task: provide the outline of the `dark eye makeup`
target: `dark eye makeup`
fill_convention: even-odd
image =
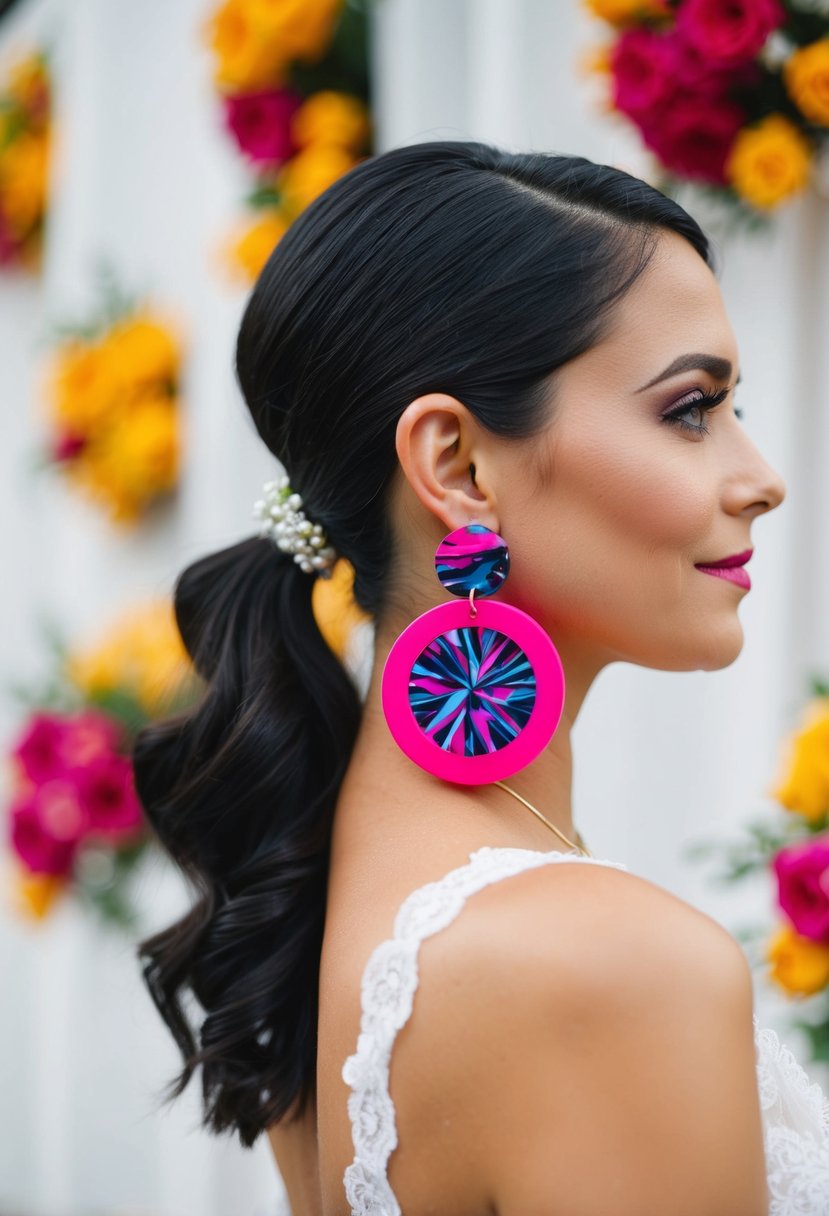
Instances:
[[[708,393],[701,390],[691,390],[700,393],[697,398],[662,416],[663,420],[669,423],[674,424],[685,430],[698,434],[705,434],[709,433],[710,428],[704,424],[698,425],[686,422],[682,416],[696,409],[704,413],[712,409],[723,401],[730,391],[727,387],[712,393]],[[734,413],[740,420],[743,416],[743,410],[735,408]]]

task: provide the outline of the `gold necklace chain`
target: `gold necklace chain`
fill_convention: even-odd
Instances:
[[[495,781],[494,784],[510,793],[526,806],[568,845],[573,849],[577,849],[587,856],[591,857],[593,856],[583,841],[581,835],[577,832],[578,845],[572,842],[553,824],[525,799],[519,794],[508,786],[502,781]]]

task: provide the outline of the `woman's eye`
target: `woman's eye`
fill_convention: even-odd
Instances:
[[[697,424],[685,421],[685,416],[696,411],[701,419],[710,410],[723,401],[729,391],[728,387],[713,393],[705,393],[700,390],[701,394],[694,400],[663,416],[664,421],[678,426],[682,429],[697,434],[709,434],[710,428],[703,422]],[[735,413],[739,418],[743,414],[735,409]]]

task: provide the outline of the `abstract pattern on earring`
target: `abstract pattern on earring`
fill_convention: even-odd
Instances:
[[[481,524],[472,524],[448,534],[435,551],[435,569],[441,584],[455,596],[469,599],[439,604],[416,618],[397,638],[383,667],[382,706],[390,731],[401,749],[419,766],[447,780],[467,784],[488,783],[511,775],[534,759],[551,738],[560,720],[564,699],[564,673],[556,647],[536,620],[518,608],[486,599],[499,589],[509,573],[509,554],[503,538]]]
[[[489,596],[499,589],[509,573],[509,560],[508,549],[502,538],[484,526],[474,524],[454,531],[446,536],[436,549],[435,564],[437,576],[442,585],[454,594],[466,597],[473,588],[478,596]]]
[[[417,725],[440,747],[465,756],[486,754],[498,750],[514,740],[526,726],[536,700],[535,675],[524,651],[511,639],[499,631],[472,626],[451,630],[435,638],[421,653],[413,664],[409,685],[409,700]]]

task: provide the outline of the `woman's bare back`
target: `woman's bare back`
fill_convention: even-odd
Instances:
[[[596,991],[607,982],[607,959],[596,933],[602,924],[611,925],[618,939],[642,921],[642,898],[649,900],[654,922],[664,921],[666,910],[683,924],[683,948],[689,948],[694,933],[738,947],[716,922],[654,885],[629,874],[607,876],[606,864],[571,854],[504,847],[477,851],[498,862],[487,885],[479,886],[452,923],[421,942],[418,951],[418,982],[411,1015],[396,1035],[390,1060],[388,1091],[393,1104],[398,1144],[390,1154],[385,1175],[396,1201],[408,1216],[438,1211],[444,1216],[486,1216],[509,1210],[509,1196],[501,1194],[497,1205],[492,1191],[496,1159],[522,1160],[522,1144],[512,1140],[514,1120],[506,1120],[499,1092],[536,1070],[536,1042],[512,1033],[522,1019],[544,1009],[550,988],[558,987],[565,1008],[567,984],[574,978],[573,957],[579,958],[577,984],[582,988],[594,962],[606,975],[597,978]],[[322,963],[319,1041],[319,1143],[323,1216],[348,1216],[342,1175],[355,1157],[351,1126],[346,1110],[349,1088],[341,1076],[343,1062],[354,1052],[360,1027],[360,979],[372,950],[390,938],[400,905],[421,882],[394,883],[394,872],[379,880],[377,869],[367,869],[361,881],[350,874],[348,890],[332,900]],[[545,1212],[553,1212],[551,1195],[558,1192],[566,1210],[576,1194],[568,1167],[552,1152],[544,1162]],[[457,867],[473,868],[469,856],[444,857],[440,873],[433,863],[423,883],[444,878]],[[555,1089],[555,1052],[547,1053],[547,1087]],[[498,1055],[511,1059],[501,1087],[496,1062]],[[601,1089],[601,1082],[584,1075],[585,1091]],[[551,859],[589,863],[583,865],[547,866]],[[616,975],[621,984],[630,973],[622,969]]]

